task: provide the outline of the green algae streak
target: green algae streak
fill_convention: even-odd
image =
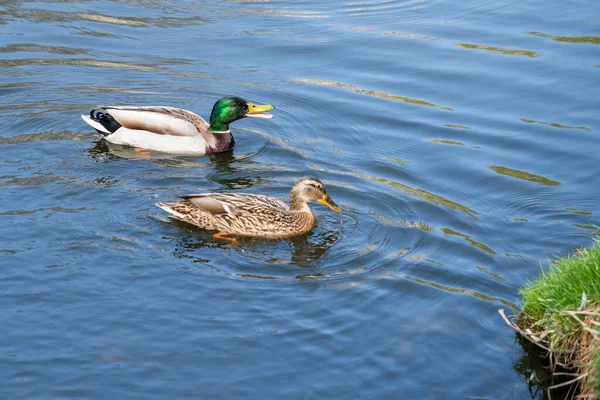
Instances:
[[[553,186],[560,185],[560,182],[552,180],[548,178],[538,175],[532,174],[527,172],[509,168],[501,166],[490,166],[489,168],[495,172],[499,174],[508,176],[523,180],[529,181],[538,184],[549,186]]]
[[[493,46],[481,45],[465,43],[459,43],[456,45],[460,48],[468,49],[485,50],[489,52],[498,53],[508,55],[515,55],[520,56],[535,57],[537,56],[536,52],[528,50],[514,49],[497,47]]]

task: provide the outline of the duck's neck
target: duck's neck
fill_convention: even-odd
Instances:
[[[207,143],[206,147],[205,154],[210,154],[224,152],[232,149],[235,143],[232,133],[228,131],[227,132],[217,133],[211,135],[212,137],[208,138],[206,142]]]
[[[290,197],[290,210],[294,212],[303,212],[312,213],[306,201],[299,196],[296,192],[291,192]]]
[[[212,132],[218,133],[223,132],[228,132],[229,130],[229,124],[225,124],[215,123],[216,124],[211,123],[209,129]]]
[[[291,214],[297,229],[298,229],[297,233],[304,233],[309,231],[315,226],[316,222],[316,218],[314,214],[307,204],[306,200],[302,198],[296,193],[292,192],[290,195],[290,208]]]
[[[213,113],[212,113],[210,117],[210,119],[209,124],[210,122],[209,130],[213,132],[224,132],[229,131],[229,122],[224,122],[220,116],[220,115]]]

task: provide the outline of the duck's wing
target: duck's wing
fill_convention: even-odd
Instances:
[[[189,203],[202,210],[211,214],[227,214],[231,217],[236,217],[238,213],[237,209],[232,205],[227,202],[220,201],[210,196],[194,195],[186,195],[181,197],[183,198]]]
[[[157,134],[179,136],[195,136],[202,135],[208,131],[209,124],[198,115],[190,111],[178,108],[170,107],[140,107],[118,106],[101,106],[93,109],[90,114],[90,118],[95,121],[102,123],[104,119],[100,113],[104,112],[108,114],[122,126],[129,129],[147,131]]]
[[[284,202],[272,197],[261,195],[238,193],[207,193],[205,194],[192,194],[180,196],[183,199],[206,212],[213,214],[227,214],[233,218],[243,214],[250,215],[259,210],[269,209],[273,210],[286,211],[290,209]]]

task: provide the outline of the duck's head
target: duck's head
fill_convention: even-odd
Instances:
[[[242,98],[235,96],[226,96],[217,101],[214,105],[210,117],[210,131],[225,131],[229,130],[229,124],[235,121],[246,117],[259,118],[272,118],[272,114],[267,114],[267,112],[274,109],[275,107],[271,105],[259,105],[247,102]]]
[[[315,201],[320,203],[339,213],[341,210],[339,206],[335,203],[327,193],[322,182],[318,178],[307,176],[299,180],[294,186],[291,191],[290,202],[291,209],[299,211],[307,207],[307,203],[311,201]]]

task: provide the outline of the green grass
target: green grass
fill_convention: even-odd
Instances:
[[[585,250],[578,251],[576,255],[558,258],[556,261],[552,261],[549,269],[542,272],[540,277],[536,281],[528,283],[521,291],[523,299],[522,311],[518,325],[524,330],[530,329],[538,335],[546,332],[544,339],[547,346],[554,351],[553,357],[554,361],[568,364],[574,361],[576,366],[579,360],[590,360],[585,367],[581,367],[580,373],[589,373],[586,380],[589,386],[600,393],[600,344],[598,340],[590,347],[591,353],[583,354],[580,345],[584,331],[582,323],[566,312],[578,310],[582,302],[582,294],[585,293],[587,297],[586,310],[596,312],[600,311],[600,242],[596,242],[595,246]],[[600,326],[588,325],[590,327],[600,334]],[[585,320],[586,315],[577,315],[581,321]],[[563,352],[568,350],[575,350],[575,353]]]
[[[552,262],[550,268],[543,272],[539,279],[526,285],[521,291],[523,302],[522,310],[527,317],[536,321],[536,326],[544,330],[553,329],[565,325],[571,326],[572,318],[562,314],[563,311],[574,311],[580,306],[583,292],[587,295],[588,304],[600,305],[600,246],[598,242],[595,247],[582,251],[583,256],[573,256],[560,258]]]
[[[527,285],[520,291],[523,298],[523,309],[530,315],[538,320],[543,320],[548,314],[553,315],[556,311],[571,310],[577,309],[581,302],[582,293],[586,293],[589,302],[600,303],[600,242],[596,246],[582,251],[585,257],[575,256],[558,259],[552,262],[549,270],[543,271],[539,279]]]

